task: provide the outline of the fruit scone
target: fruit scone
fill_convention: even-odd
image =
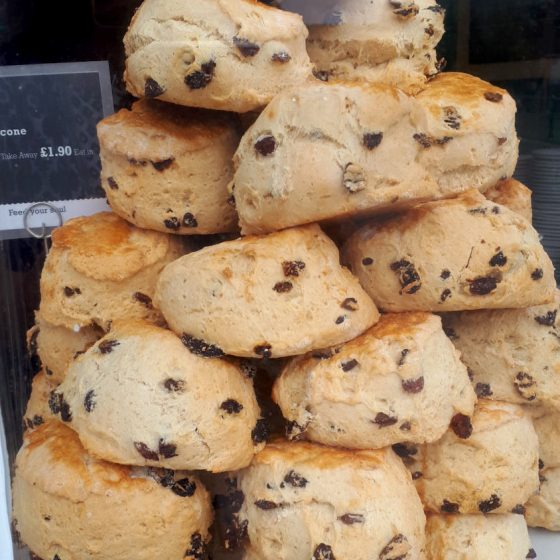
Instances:
[[[279,404],[287,423],[289,438],[304,438],[328,445],[362,449],[374,449],[404,442],[424,443],[439,440],[452,422],[465,421],[472,415],[476,398],[465,367],[459,359],[459,355],[443,331],[440,317],[426,313],[384,314],[377,324],[360,336],[346,344],[310,353],[290,360],[275,384],[272,398]]]
[[[130,110],[124,109],[100,122],[97,127],[102,165],[102,184],[113,211],[138,227],[185,235],[221,233],[235,230],[237,226],[237,215],[230,201],[227,187],[233,176],[232,158],[240,139],[239,123],[228,113],[189,109],[151,100],[144,99],[135,103]]]
[[[265,5],[255,0],[145,0],[135,15],[125,36],[126,66],[125,78],[128,90],[137,97],[155,98],[182,105],[243,113],[264,107],[282,89],[303,82],[311,76],[312,69],[305,43],[308,33],[301,16]]]
[[[416,93],[425,86],[429,78],[438,73],[443,63],[438,61],[435,49],[444,34],[444,10],[433,0],[365,2],[361,0],[331,2],[321,25],[311,25],[307,46],[310,57],[315,66],[316,75],[324,79],[350,78],[390,84],[412,93]]]
[[[213,515],[208,493],[196,476],[186,472],[115,465],[89,456],[73,431],[56,421],[50,421],[27,433],[16,459],[16,472],[13,484],[13,512],[15,529],[20,538],[37,557],[47,560],[150,560],[157,558],[168,560],[200,560],[210,538],[209,530]]]
[[[108,331],[112,320],[128,318],[162,322],[161,315],[152,302],[157,279],[164,266],[187,252],[187,246],[182,239],[158,232],[139,229],[131,225],[114,213],[104,212],[92,216],[75,218],[52,232],[52,247],[45,262],[40,281],[41,296],[40,317],[51,325],[77,330],[94,325]]]
[[[275,97],[244,135],[235,156],[235,174],[231,189],[244,235],[262,233],[311,222],[379,213],[394,212],[420,202],[448,197],[473,188],[484,190],[494,186],[502,177],[511,177],[517,161],[518,141],[515,129],[516,104],[506,91],[474,77],[458,73],[446,73],[434,78],[416,98],[390,86],[352,81],[314,82],[287,90]]]
[[[24,430],[32,430],[42,425],[54,416],[49,406],[49,400],[51,393],[57,388],[58,384],[54,382],[44,369],[35,375],[32,381],[31,393],[27,404],[23,420]]]

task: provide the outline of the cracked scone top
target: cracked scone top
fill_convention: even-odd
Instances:
[[[226,113],[195,110],[144,99],[135,103],[130,111],[124,109],[100,122],[97,127],[102,165],[102,184],[113,211],[137,226],[167,233],[187,234],[207,234],[234,231],[237,227],[237,216],[234,207],[229,203],[227,186],[233,175],[232,158],[240,138],[237,121]]]
[[[427,540],[427,560],[494,560],[498,559],[509,560],[525,560],[529,558],[535,558],[531,545],[526,522],[523,516],[518,514],[479,515],[432,515],[427,516],[426,534]]]
[[[318,72],[326,73],[331,77],[364,79],[368,81],[387,83],[410,92],[416,92],[424,87],[429,76],[438,73],[437,58],[435,48],[441,39],[444,31],[444,10],[434,0],[418,0],[414,2],[364,2],[360,0],[334,2],[326,16],[323,24],[310,26],[310,33],[307,44],[310,57]]]
[[[246,528],[248,535],[246,558],[254,560],[274,559],[281,560],[321,560],[332,558],[363,560],[374,558],[382,560],[401,558],[416,560],[423,558],[425,518],[420,501],[406,470],[390,449],[354,451],[327,448],[319,445],[302,442],[289,443],[279,440],[271,443],[255,457],[250,467],[238,473],[238,489],[242,492],[243,503],[238,515],[238,524]]]
[[[450,77],[436,77],[416,99],[392,87],[353,81],[325,83],[318,81],[284,91],[273,100],[244,135],[235,156],[235,173],[232,190],[243,234],[261,233],[315,221],[397,211],[423,201],[443,198],[474,188],[483,190],[492,186],[503,176],[511,177],[517,158],[517,137],[515,131],[515,103],[506,91],[462,74],[453,73]]]
[[[416,448],[410,445],[396,449],[412,472],[418,492],[426,510],[435,513],[508,513],[514,510],[522,510],[522,505],[539,489],[538,462],[538,440],[530,416],[518,405],[480,399],[471,420],[465,417],[457,417],[445,435],[439,441]]]
[[[461,354],[462,361],[470,368],[476,392],[481,397],[521,404],[544,405],[560,410],[560,337],[558,313],[560,305],[560,291],[553,303],[521,309],[481,310],[444,315],[446,331]]]
[[[151,304],[157,278],[164,266],[186,252],[180,240],[162,233],[138,229],[113,213],[103,212],[91,216],[74,218],[52,232],[52,249],[47,256],[40,280],[41,296],[40,314],[43,319],[53,325],[71,328],[89,326],[93,323],[106,331],[113,320],[129,318],[161,322],[161,315]]]
[[[435,312],[498,308],[521,308],[553,301],[556,290],[553,265],[541,245],[538,233],[524,218],[503,206],[490,202],[477,191],[468,191],[457,198],[421,204],[393,218],[369,224],[357,231],[348,241],[343,252],[344,259],[358,277],[363,287],[381,309],[394,312],[420,310]]]
[[[127,321],[113,324],[111,331],[70,366],[65,379],[50,399],[51,410],[77,432],[84,446],[93,455],[116,463],[219,472],[241,468],[249,464],[255,452],[261,448],[265,438],[259,409],[251,381],[236,364],[217,358],[204,357],[204,347],[175,336],[172,332],[144,322]]]
[[[311,66],[305,44],[308,33],[301,16],[270,7],[253,0],[145,0],[133,19],[124,40],[127,59],[125,77],[128,90],[135,96],[156,98],[181,105],[233,111],[242,113],[262,108],[282,89],[305,81],[311,74]]]
[[[426,313],[384,314],[376,325],[357,338],[344,345],[294,358],[286,366],[274,386],[273,397],[282,410],[290,428],[289,435],[304,437],[323,444],[350,448],[373,449],[403,442],[421,443],[434,441],[443,436],[455,414],[471,416],[476,398],[465,367],[459,360],[459,355],[443,331],[440,317]]]
[[[162,312],[171,329],[181,336],[198,341],[219,355],[223,353],[242,357],[275,358],[299,354],[318,348],[341,343],[356,337],[376,322],[379,315],[371,300],[348,270],[340,266],[337,247],[316,225],[285,230],[266,236],[247,237],[210,246],[179,259],[165,268],[157,284],[155,304]]]
[[[187,473],[115,465],[95,459],[88,455],[74,432],[58,422],[52,421],[27,434],[16,460],[16,473],[13,485],[13,511],[16,529],[34,554],[44,559],[101,560],[150,560],[157,558],[169,560],[199,560],[208,541],[213,515],[208,493],[197,478]]]

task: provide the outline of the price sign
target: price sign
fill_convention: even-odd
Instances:
[[[113,112],[113,105],[108,62],[86,62],[82,63],[0,67],[0,239],[25,237],[29,235],[24,225],[41,230],[44,224],[47,230],[72,217],[89,214],[108,209],[100,182],[100,166],[96,127],[98,122]]]

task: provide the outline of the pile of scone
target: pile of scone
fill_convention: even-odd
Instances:
[[[141,100],[98,124],[103,185],[113,212],[75,219],[55,231],[41,279],[41,304],[28,343],[43,368],[34,381],[13,488],[15,530],[41,560],[195,560],[240,557],[250,560],[520,560],[534,557],[526,524],[560,530],[560,331],[556,325],[559,302],[552,264],[531,224],[530,190],[511,178],[518,155],[514,102],[507,92],[469,75],[442,72],[434,50],[442,35],[444,12],[433,0],[348,0],[327,11],[324,24],[306,29],[300,16],[250,0],[145,0],[125,37],[128,89]],[[274,433],[275,405],[284,418],[282,433]]]

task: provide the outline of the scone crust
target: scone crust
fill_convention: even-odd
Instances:
[[[519,181],[512,178],[501,181],[484,192],[485,197],[496,203],[507,207],[511,210],[521,215],[532,224],[532,201],[531,203],[532,192],[529,188]]]

